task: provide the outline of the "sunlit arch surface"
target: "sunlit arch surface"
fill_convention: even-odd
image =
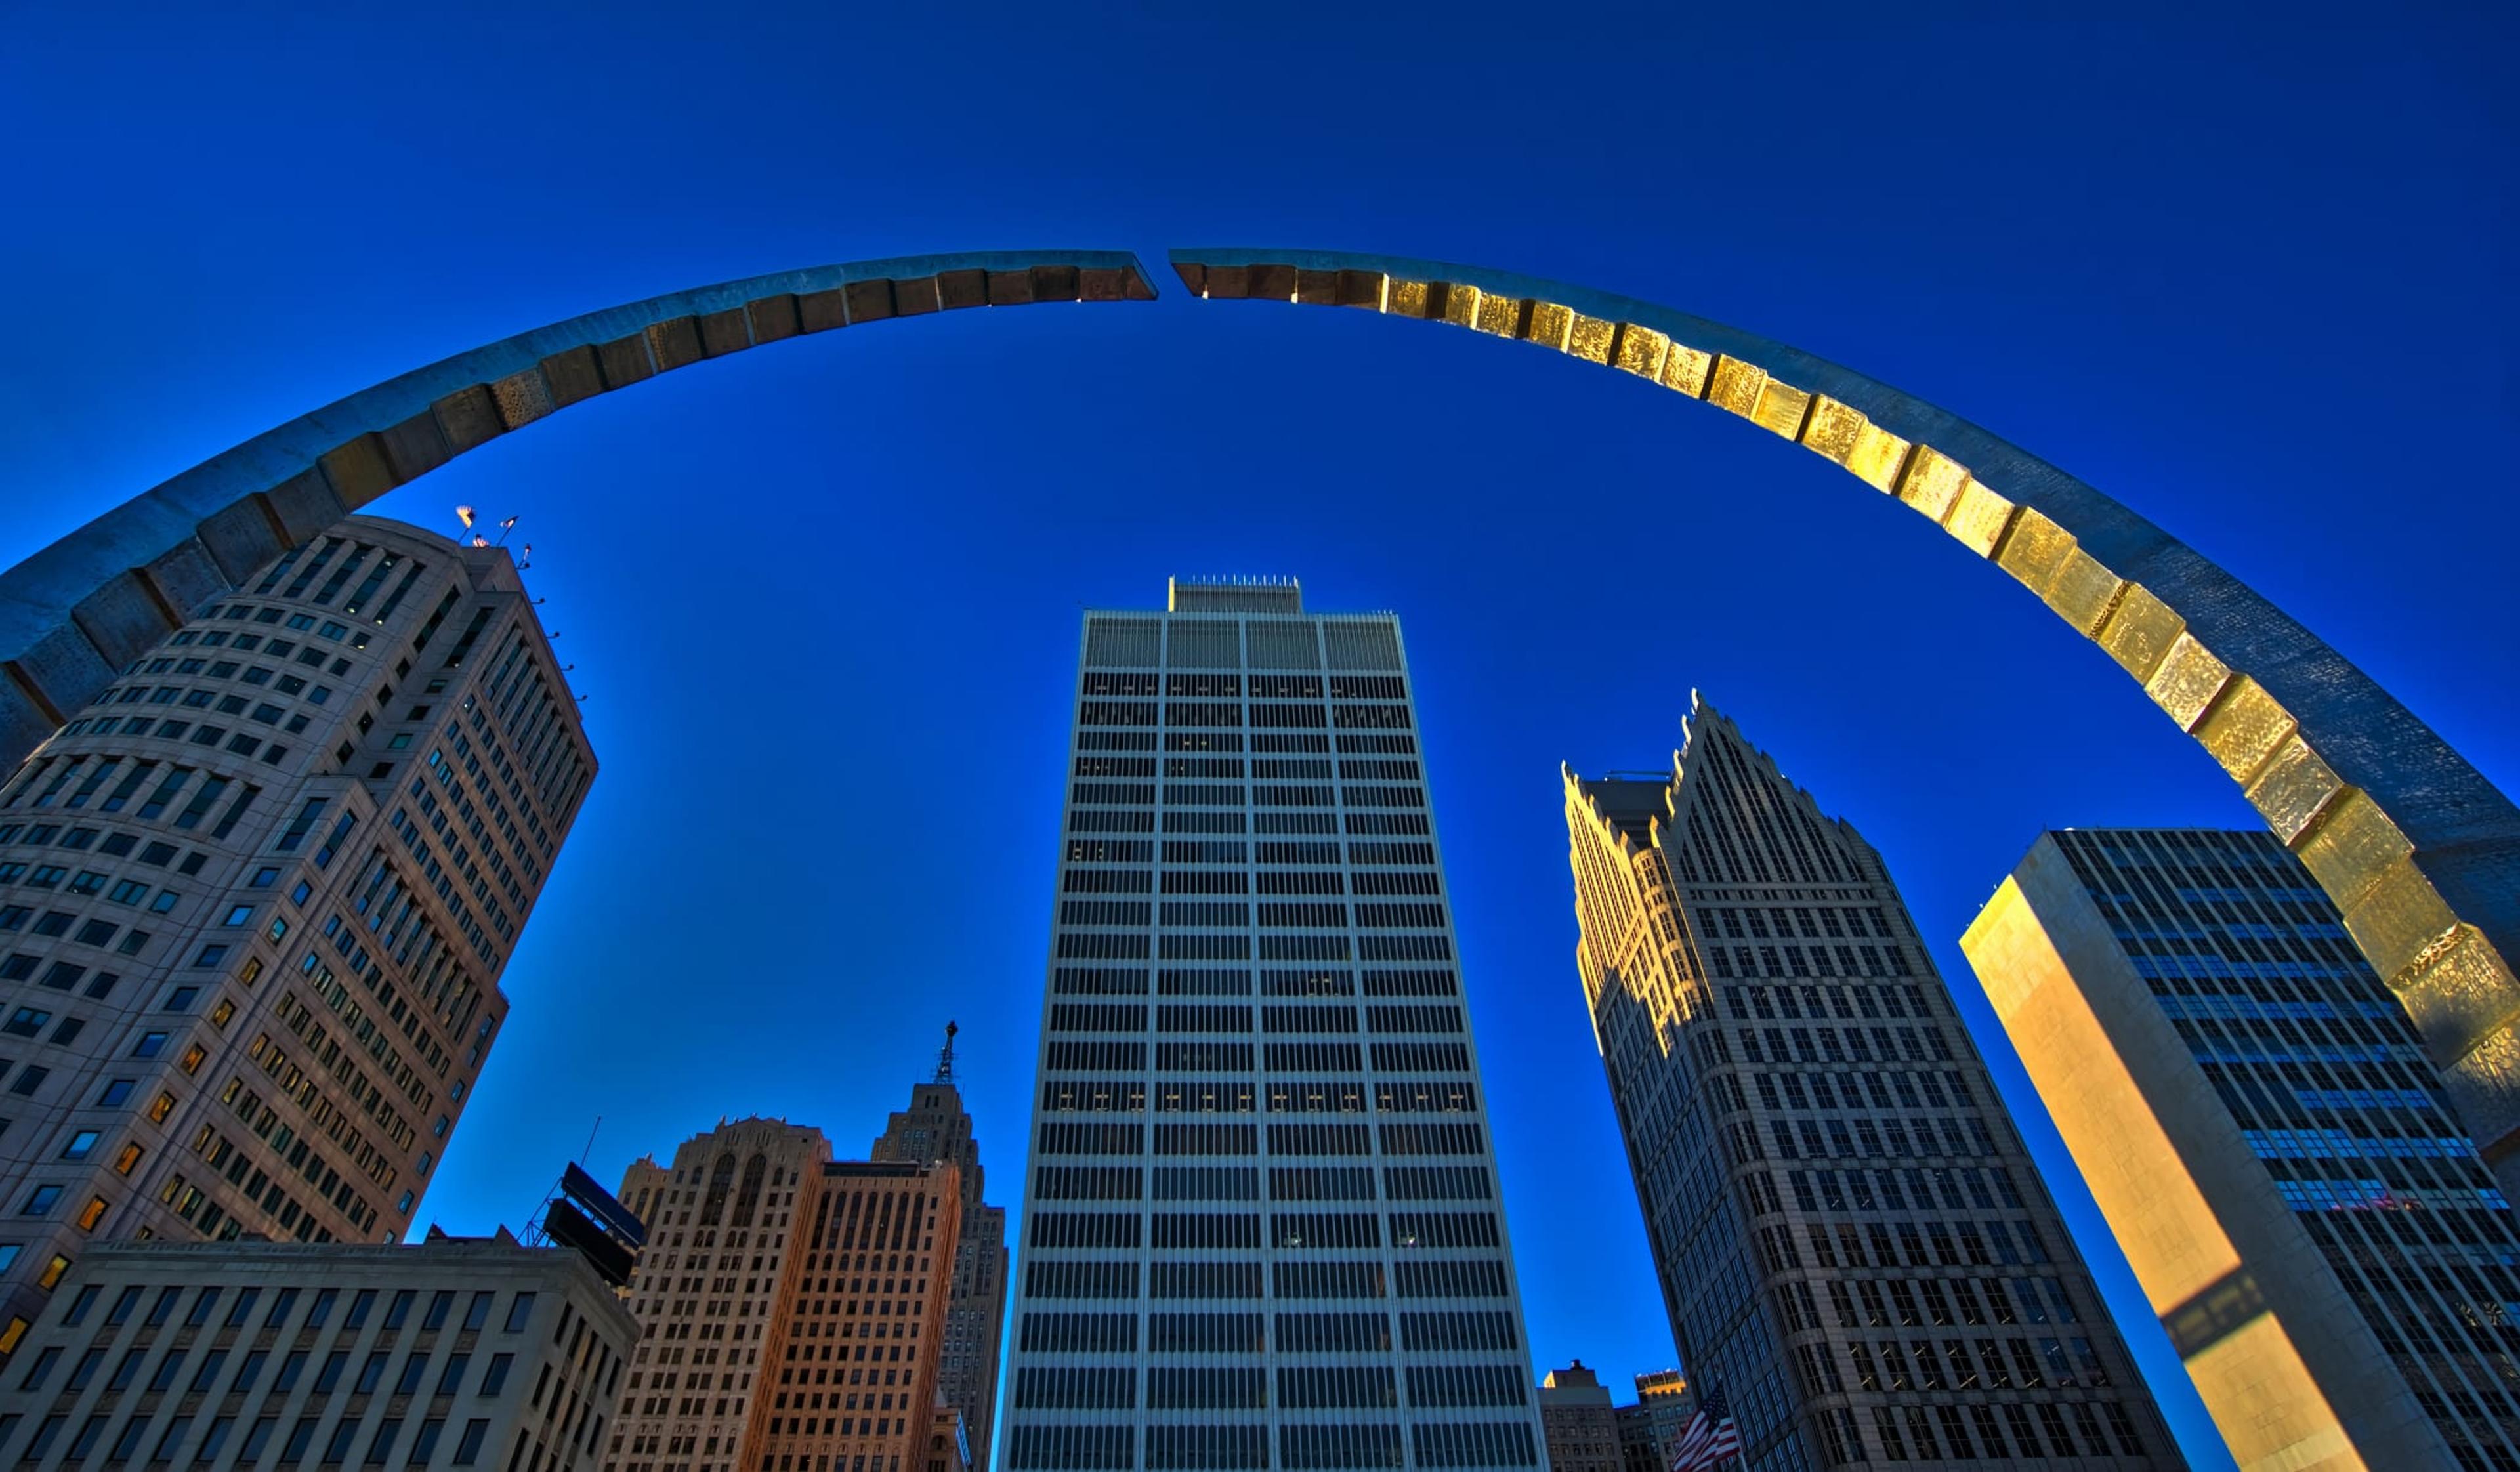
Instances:
[[[779,339],[873,322],[968,307],[1152,299],[1154,292],[1135,256],[1124,252],[1062,250],[924,255],[824,266],[718,284],[586,314],[451,357],[349,396],[248,441],[125,503],[0,574],[0,766],[4,773],[99,692],[122,666],[270,558],[444,462],[554,412],[664,372]]]
[[[1342,252],[1242,248],[1175,250],[1172,265],[1193,295],[1357,307],[1533,342],[1699,398],[1822,456],[1927,516],[1962,546],[2010,574],[2141,683],[2147,695],[2217,760],[2342,911],[2357,943],[2407,1006],[2507,1193],[2520,1200],[2520,986],[2506,958],[2520,956],[2520,810],[2434,733],[2352,664],[2221,568],[2092,486],[1931,404],[1796,349],[1665,307],[1560,284],[1456,264]]]

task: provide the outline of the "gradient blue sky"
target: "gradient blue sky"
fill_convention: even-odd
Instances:
[[[2514,782],[2514,112],[2507,6],[2108,6],[2070,21],[2001,7],[115,7],[0,6],[0,126],[11,141],[0,270],[17,288],[0,385],[0,561],[260,429],[421,362],[585,309],[765,270],[912,251],[1035,245],[1303,245],[1474,260],[1648,297],[1769,334],[1921,393],[2106,487],[2236,571],[2356,659],[2507,788]],[[571,411],[393,495],[377,510],[450,531],[457,502],[518,513],[606,769],[507,979],[515,1015],[424,1213],[461,1230],[521,1221],[600,1114],[599,1177],[730,1114],[784,1114],[863,1150],[953,1017],[999,1200],[1017,1197],[1079,606],[1154,604],[1173,571],[1298,573],[1315,607],[1398,609],[1413,657],[1538,1365],[1580,1357],[1620,1378],[1673,1359],[1577,985],[1556,771],[1659,765],[1695,686],[1886,852],[2193,1458],[2227,1463],[1951,943],[2043,825],[2250,822],[2232,787],[2100,656],[1911,513],[1731,417],[1532,349],[1358,314],[1191,302],[1170,280],[1153,305],[958,315],[827,335],[699,367]]]

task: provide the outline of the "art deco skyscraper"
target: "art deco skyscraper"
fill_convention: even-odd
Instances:
[[[2520,1224],[2444,1100],[2442,1084],[2396,997],[2367,964],[2308,870],[2269,832],[2100,828],[2045,834],[1969,928],[1962,945],[2203,1399],[2242,1467],[2488,1468],[2520,1465],[2520,1411],[2511,1375],[2520,1303]]]
[[[2080,1459],[2078,1467],[2172,1468],[2182,1461],[2005,1114],[1878,855],[1850,825],[1826,817],[1728,721],[1700,703],[1670,777],[1563,780],[1584,984],[1675,1338],[1691,1383],[1723,1390],[1742,1432],[1746,1468]]]
[[[983,1201],[984,1174],[971,1120],[953,1075],[955,1024],[949,1023],[937,1069],[929,1080],[915,1086],[910,1110],[892,1113],[871,1155],[875,1161],[951,1161],[960,1169],[964,1220],[955,1255],[940,1371],[940,1395],[944,1404],[961,1411],[973,1472],[987,1472],[997,1398],[1008,1283],[1007,1212]]]
[[[87,1242],[151,1236],[387,1240],[405,1231],[509,1008],[498,982],[597,770],[571,698],[508,553],[360,515],[290,552],[191,615],[0,782],[0,1222],[1,1353]]]
[[[963,1217],[959,1171],[953,1161],[834,1161],[820,1131],[756,1117],[725,1123],[678,1147],[669,1166],[645,1158],[626,1169],[619,1199],[651,1228],[630,1293],[643,1331],[603,1461],[608,1472],[963,1472],[952,1407],[939,1405],[939,1376],[956,1241]]]
[[[1169,609],[1086,614],[1041,1063],[1002,1465],[1011,1469],[1533,1467],[1541,1461],[1529,1364],[1397,621],[1391,614],[1307,614],[1294,583],[1174,583]]]

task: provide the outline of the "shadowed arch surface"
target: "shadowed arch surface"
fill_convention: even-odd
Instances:
[[[0,770],[10,769],[102,689],[123,665],[262,563],[445,461],[567,406],[690,364],[803,334],[966,307],[1151,299],[1154,293],[1135,256],[1122,252],[1063,250],[928,255],[832,265],[728,282],[586,314],[451,357],[349,396],[246,442],[115,508],[0,575]]]
[[[1195,296],[1358,307],[1537,343],[1706,401],[1821,455],[1924,514],[1965,548],[2010,574],[2141,683],[2147,695],[2219,762],[2338,906],[2357,943],[2406,1005],[2506,1193],[2520,1200],[2520,987],[2508,959],[2520,956],[2520,810],[2434,733],[2356,667],[2223,569],[2092,486],[1947,412],[1870,379],[1769,339],[1663,307],[1572,286],[1451,263],[1307,249],[1175,250],[1173,268]]]

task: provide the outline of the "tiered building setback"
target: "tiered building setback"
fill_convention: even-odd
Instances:
[[[938,1386],[963,1200],[955,1163],[835,1161],[818,1130],[747,1118],[687,1140],[668,1167],[641,1159],[626,1170],[619,1197],[651,1229],[632,1288],[632,1310],[643,1329],[605,1463],[609,1472],[961,1472],[950,1416],[940,1426]]]
[[[2511,1370],[2520,1302],[2520,1223],[2446,1102],[2440,1078],[2397,998],[2368,965],[2308,871],[2267,831],[2081,829],[2045,834],[1969,928],[1961,945],[2217,1424],[2241,1468],[2494,1469],[2520,1466],[2520,1415]]]
[[[1785,778],[1726,720],[1699,703],[1670,776],[1563,781],[1581,939],[1577,959],[1677,1345],[1692,1383],[1722,1389],[1740,1427],[1747,1470],[1848,1466],[1868,1462],[2178,1467],[2182,1461],[2003,1110],[1877,853]]]
[[[92,1242],[145,1237],[386,1241],[406,1231],[509,1008],[499,980],[597,771],[577,712],[509,554],[357,515],[271,562],[139,657],[0,786],[0,1354],[12,1351],[45,1299]]]
[[[1541,1462],[1531,1374],[1397,619],[1388,614],[1307,614],[1294,583],[1174,583],[1168,609],[1086,614],[1016,1303],[1016,1339],[1000,1465],[1020,1472],[1194,1468],[1530,1468]]]
[[[952,1161],[960,1171],[964,1204],[939,1374],[943,1403],[961,1414],[960,1429],[972,1472],[986,1472],[994,1425],[1008,1284],[1007,1216],[1004,1208],[983,1202],[984,1173],[974,1128],[953,1077],[953,1024],[948,1023],[948,1039],[933,1078],[915,1087],[910,1110],[892,1113],[871,1155],[875,1161]]]

